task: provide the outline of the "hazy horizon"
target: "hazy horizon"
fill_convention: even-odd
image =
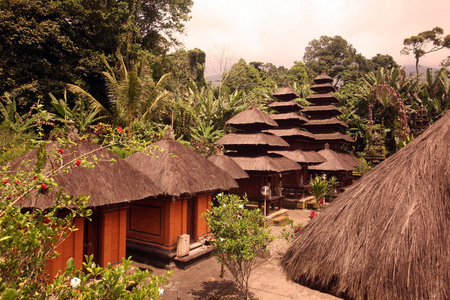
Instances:
[[[179,37],[186,49],[198,48],[206,52],[207,56],[205,76],[221,72],[219,62],[226,62],[228,68],[241,58],[247,62],[258,61],[291,68],[295,61],[302,61],[304,51],[310,41],[323,35],[332,36],[340,35],[360,53],[369,59],[378,53],[391,55],[401,66],[415,65],[414,55],[401,55],[403,39],[438,26],[444,29],[444,35],[450,34],[450,1],[446,0],[427,1],[421,0],[381,0],[377,1],[359,0],[249,0],[194,0],[190,21],[186,25],[186,35]],[[419,60],[421,66],[438,68],[441,61],[450,55],[450,49],[444,49],[428,54]]]

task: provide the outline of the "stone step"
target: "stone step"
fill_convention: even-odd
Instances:
[[[175,257],[174,260],[177,267],[181,269],[186,269],[195,265],[200,262],[209,258],[213,249],[211,245],[206,245],[200,244],[201,246],[189,251],[189,255],[182,257]]]
[[[281,226],[285,226],[289,224],[289,218],[286,216],[279,216],[273,219],[272,220],[273,224],[276,225]]]

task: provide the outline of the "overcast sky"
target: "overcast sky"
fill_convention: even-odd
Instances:
[[[270,62],[277,66],[292,67],[295,61],[301,61],[305,48],[309,42],[323,35],[332,36],[339,35],[353,45],[356,50],[367,58],[371,58],[378,53],[391,55],[400,65],[415,64],[413,55],[400,55],[404,39],[418,33],[438,26],[444,29],[444,34],[450,34],[450,0],[194,0],[190,21],[186,25],[186,35],[180,38],[186,49],[199,48],[207,53],[206,75],[210,75],[219,71],[218,61],[229,61],[229,66],[241,57],[248,63],[253,61]],[[444,49],[438,52],[429,54],[420,60],[420,65],[437,67],[444,58],[450,55],[450,49]]]

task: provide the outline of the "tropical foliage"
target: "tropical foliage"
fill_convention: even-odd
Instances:
[[[72,259],[68,260],[66,270],[55,278],[48,278],[46,271],[46,264],[57,256],[56,249],[65,239],[69,235],[77,229],[73,221],[75,217],[89,217],[92,212],[87,207],[89,196],[74,197],[66,193],[55,182],[54,177],[61,172],[66,172],[73,167],[95,167],[95,163],[89,162],[86,156],[78,156],[63,164],[62,154],[74,143],[70,140],[60,140],[65,149],[57,148],[48,154],[46,147],[47,142],[40,141],[37,148],[36,163],[32,165],[26,161],[22,162],[23,167],[13,171],[7,165],[3,165],[0,170],[1,185],[0,200],[0,293],[1,299],[146,299],[159,299],[160,289],[167,281],[167,277],[152,276],[148,271],[132,270],[130,261],[125,259],[120,267],[100,267],[92,262],[92,257],[88,258],[81,269],[76,270]],[[45,209],[23,209],[18,205],[27,198],[47,193],[52,190],[57,190],[53,206]],[[119,131],[104,148],[115,144],[122,138]],[[43,168],[50,155],[55,163],[52,168]],[[95,152],[89,154],[95,160]]]
[[[217,196],[218,205],[211,208],[205,215],[207,223],[210,228],[214,238],[213,244],[214,250],[214,254],[218,259],[221,264],[225,265],[232,274],[238,287],[247,299],[249,295],[249,278],[254,267],[257,261],[258,256],[264,252],[266,247],[273,238],[259,209],[255,210],[250,210],[243,208],[248,201],[236,195],[227,195],[221,194]]]
[[[323,36],[311,41],[305,50],[302,61],[298,60],[290,69],[267,62],[240,60],[222,72],[218,85],[205,79],[206,53],[200,49],[168,51],[177,43],[176,34],[182,32],[193,4],[192,0],[69,1],[11,0],[0,2],[0,165],[37,146],[35,142],[67,138],[69,127],[75,127],[83,138],[99,143],[110,143],[119,132],[129,145],[116,144],[111,148],[122,157],[129,155],[137,144],[146,145],[162,137],[169,126],[173,128],[177,139],[208,156],[214,153],[214,142],[229,131],[226,121],[255,102],[260,109],[266,110],[272,94],[287,82],[301,96],[296,101],[303,105],[309,104],[304,98],[311,93],[310,86],[314,77],[324,72],[333,77],[340,109],[343,113],[341,117],[349,126],[348,132],[356,141],[350,150],[362,156],[372,148],[375,140],[385,155],[394,153],[449,110],[450,81],[448,70],[444,69],[434,72],[430,69],[424,74],[409,75],[390,56],[382,54],[367,59],[341,36]],[[30,178],[31,173],[12,178],[5,175],[1,193],[0,223],[2,227],[1,246],[6,245],[0,257],[4,274],[0,282],[1,296],[31,295],[49,290],[39,285],[38,270],[51,255],[45,252],[54,246],[48,239],[57,241],[73,228],[66,222],[64,226],[54,219],[54,210],[31,212],[11,217],[21,213],[13,204],[20,200],[22,194],[31,191],[39,192],[39,186]],[[211,227],[216,237],[216,247],[227,255],[219,259],[234,269],[244,291],[248,283],[248,275],[255,258],[250,252],[257,253],[270,240],[260,219],[241,208],[246,202],[229,196],[221,196],[222,206],[209,212]],[[427,53],[427,44],[437,50],[448,46],[448,38],[439,27],[405,40],[406,51],[413,52],[417,60]],[[68,277],[77,275],[83,285],[95,275],[89,270],[98,268],[88,262],[84,266],[84,273],[75,273],[70,264],[60,280],[67,283]],[[51,292],[75,297],[67,285],[51,287]],[[58,209],[74,199],[62,195],[55,204]],[[48,188],[53,180],[34,173]],[[33,258],[24,262],[18,261],[20,251]],[[239,221],[238,216],[244,218],[235,228],[227,227],[231,220]],[[242,252],[233,254],[231,245]],[[47,226],[46,219],[50,219],[53,226]],[[116,290],[122,295],[122,285]]]

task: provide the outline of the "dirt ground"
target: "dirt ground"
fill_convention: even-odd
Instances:
[[[330,295],[314,290],[308,288],[286,280],[279,263],[283,254],[286,250],[288,246],[288,242],[284,239],[280,237],[283,227],[281,226],[271,225],[271,231],[272,235],[277,237],[269,246],[269,255],[265,258],[260,259],[257,266],[252,272],[250,279],[250,290],[252,299],[269,300],[278,299],[282,300],[293,299],[318,300],[325,300],[340,299]],[[170,282],[164,287],[164,291],[162,297],[163,300],[188,299],[242,299],[242,295],[237,290],[233,282],[233,278],[229,271],[226,271],[223,278],[220,278],[220,265],[214,256],[185,270],[177,269],[173,270]],[[295,210],[287,209],[288,217],[294,220],[294,224],[300,223],[306,225],[309,221],[310,210]],[[165,270],[150,267],[156,274],[160,275],[164,274]]]

